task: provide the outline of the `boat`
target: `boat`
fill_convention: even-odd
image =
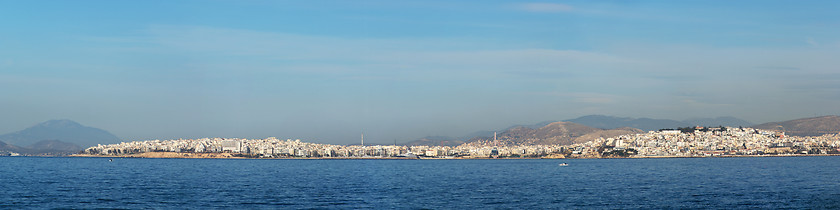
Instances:
[[[396,157],[402,157],[416,159],[420,159],[419,156],[416,155],[410,152],[407,153],[395,156]]]
[[[568,166],[568,164],[566,163],[560,163],[559,166]]]

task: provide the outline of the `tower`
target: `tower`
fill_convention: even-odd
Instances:
[[[497,132],[494,132],[494,139],[493,144],[494,142],[494,147],[497,146]]]
[[[364,135],[362,131],[361,136],[361,145],[364,146]]]

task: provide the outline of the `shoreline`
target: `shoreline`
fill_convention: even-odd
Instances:
[[[625,157],[537,157],[529,158],[525,157],[507,158],[496,158],[486,157],[474,158],[470,157],[434,158],[427,157],[423,158],[393,157],[279,157],[265,158],[243,157],[241,153],[187,153],[165,152],[151,152],[147,153],[142,153],[122,155],[102,155],[80,154],[75,154],[64,156],[48,156],[51,157],[90,157],[113,158],[162,158],[195,159],[255,159],[282,160],[286,159],[291,160],[381,160],[468,160],[472,159],[479,160],[483,159],[492,160],[540,159],[649,159],[672,158],[731,158],[754,157],[806,157],[829,156],[840,156],[840,154],[792,154],[770,155],[730,155],[708,156],[647,156]]]

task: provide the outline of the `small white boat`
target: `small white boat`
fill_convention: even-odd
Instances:
[[[566,163],[560,163],[559,166],[568,166],[568,164]]]

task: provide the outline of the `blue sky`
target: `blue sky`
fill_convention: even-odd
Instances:
[[[370,142],[408,141],[427,135],[459,136],[479,130],[501,129],[510,125],[569,119],[589,114],[676,119],[699,117],[734,116],[758,123],[840,113],[840,17],[838,1],[357,1],[0,1],[0,117],[0,133],[12,132],[51,119],[71,119],[90,126],[106,129],[126,140],[211,137],[298,138],[315,142],[344,144],[357,142],[362,130]]]

